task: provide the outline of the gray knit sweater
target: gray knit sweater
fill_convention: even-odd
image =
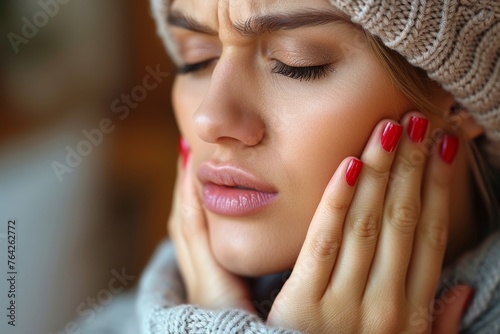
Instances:
[[[117,299],[91,323],[84,324],[82,334],[146,334],[187,333],[191,334],[212,333],[260,333],[264,334],[277,333],[290,334],[299,332],[267,326],[262,320],[255,315],[237,309],[213,310],[206,310],[193,305],[186,304],[184,288],[177,268],[174,250],[171,243],[167,240],[162,243],[142,276],[137,290]],[[466,254],[453,265],[445,269],[442,276],[442,289],[462,282],[475,288],[474,297],[462,320],[461,333],[500,333],[500,231],[484,241],[478,249]]]

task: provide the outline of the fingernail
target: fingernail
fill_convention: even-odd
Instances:
[[[464,304],[463,305],[461,314],[463,315],[466,312],[470,305],[474,296],[474,291],[472,288],[468,288],[467,296]]]
[[[392,152],[397,146],[399,142],[402,133],[403,127],[400,125],[390,122],[388,122],[385,127],[382,134],[381,139],[381,144],[384,150],[388,152]]]
[[[190,152],[190,149],[188,144],[185,139],[181,136],[179,139],[179,153],[181,157],[182,166],[183,170],[186,167]]]
[[[453,161],[456,155],[459,143],[459,141],[457,137],[452,135],[446,134],[442,137],[442,141],[440,145],[440,155],[443,161],[449,164],[451,164]]]
[[[360,160],[353,158],[349,163],[346,173],[346,181],[350,186],[354,186],[356,183],[362,169],[363,165],[363,164]]]
[[[408,124],[407,132],[409,137],[414,143],[418,143],[422,142],[425,136],[427,129],[428,123],[429,123],[428,119],[415,116],[411,116],[411,117]]]

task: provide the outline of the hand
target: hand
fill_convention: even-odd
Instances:
[[[339,166],[326,189],[310,225],[305,241],[291,275],[276,299],[267,320],[269,325],[277,325],[313,333],[431,333],[432,307],[447,241],[449,194],[452,172],[452,162],[458,143],[456,137],[446,136],[442,139],[449,144],[440,157],[439,151],[427,152],[428,122],[421,113],[409,113],[402,121],[408,127],[412,116],[412,139],[404,133],[396,150],[403,127],[392,121],[384,121],[377,125],[361,157],[361,162],[354,158],[347,158]]]
[[[174,202],[168,225],[170,235],[174,244],[180,269],[187,291],[188,303],[211,309],[228,308],[238,308],[256,312],[251,302],[249,290],[242,279],[232,274],[219,265],[215,259],[211,249],[205,217],[192,180],[191,163],[188,153],[184,153],[179,160],[178,171],[174,193]]]

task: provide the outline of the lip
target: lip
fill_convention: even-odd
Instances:
[[[202,184],[202,200],[206,208],[210,211],[214,213],[226,216],[244,216],[258,213],[271,204],[278,198],[278,192],[276,188],[270,184],[263,181],[253,174],[235,165],[227,164],[220,165],[212,162],[207,162],[200,165],[197,172],[197,176]]]

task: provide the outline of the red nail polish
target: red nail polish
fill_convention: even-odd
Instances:
[[[440,145],[440,155],[443,161],[449,164],[451,164],[453,161],[456,155],[458,149],[459,141],[457,137],[452,135],[445,134],[442,139],[442,141]]]
[[[361,171],[364,163],[359,160],[353,158],[349,163],[346,173],[346,181],[350,186],[354,186],[356,183]]]
[[[189,157],[190,151],[189,145],[183,137],[180,137],[179,140],[179,153],[181,157],[182,164],[182,168],[185,169]]]
[[[402,133],[403,127],[397,124],[390,122],[388,122],[383,131],[381,138],[381,144],[384,150],[388,152],[392,152],[397,146],[399,142]]]
[[[472,288],[468,290],[468,295],[467,295],[465,303],[463,305],[461,314],[463,315],[466,312],[470,305],[474,296],[474,291]]]
[[[415,116],[412,116],[409,121],[407,132],[409,137],[413,142],[418,143],[422,142],[425,136],[427,129],[427,127],[429,122],[427,119]]]

